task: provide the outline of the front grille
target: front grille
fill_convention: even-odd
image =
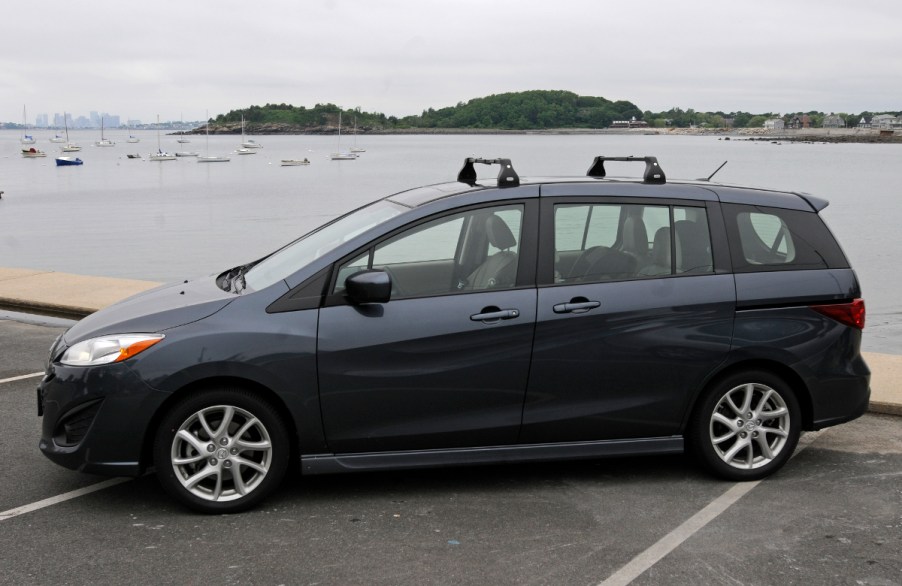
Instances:
[[[98,412],[102,402],[101,398],[83,404],[71,410],[60,419],[56,426],[53,440],[56,445],[63,447],[72,447],[80,443],[85,436]]]

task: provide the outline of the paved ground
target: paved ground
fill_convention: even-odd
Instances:
[[[211,584],[599,584],[613,576],[609,583],[660,584],[815,584],[902,585],[902,418],[876,414],[802,438],[808,444],[778,475],[753,486],[711,480],[682,457],[635,458],[577,463],[296,478],[260,509],[236,516],[200,516],[185,511],[167,498],[151,475],[14,517],[4,516],[4,512],[103,481],[53,465],[37,451],[40,421],[36,415],[35,390],[38,378],[0,382],[0,441],[5,469],[0,484],[0,584],[121,584],[125,582]],[[63,329],[1,320],[0,325],[0,381],[40,371],[51,341]],[[749,491],[731,504],[737,490]]]

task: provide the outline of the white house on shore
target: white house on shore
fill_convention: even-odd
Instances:
[[[902,129],[902,116],[897,116],[890,114],[880,114],[872,116],[870,123],[870,127],[873,128],[885,130],[894,129]]]
[[[764,121],[764,128],[768,130],[784,130],[785,124],[782,118],[772,118]]]

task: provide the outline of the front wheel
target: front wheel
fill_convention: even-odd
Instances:
[[[689,446],[703,466],[715,475],[732,480],[756,480],[768,476],[783,466],[791,456],[799,439],[801,422],[799,403],[791,389],[782,379],[764,371],[749,371],[728,377],[713,386],[702,398],[691,420],[687,431]]]
[[[245,510],[261,501],[279,485],[287,470],[289,459],[289,442],[284,422],[273,407],[253,394],[240,389],[224,389],[198,392],[177,403],[164,417],[157,431],[154,446],[156,473],[164,489],[188,507],[204,513],[232,513]]]

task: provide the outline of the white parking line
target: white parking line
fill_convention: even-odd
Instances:
[[[736,483],[724,493],[650,547],[636,556],[622,568],[600,583],[599,586],[626,586],[716,518],[745,495],[759,485],[763,480],[750,482]],[[814,441],[822,432],[804,434],[800,440],[792,457],[794,457]]]
[[[13,382],[26,379],[39,377],[44,375],[43,371],[42,372],[34,373],[4,379],[0,379],[0,384],[4,383]]]
[[[78,489],[6,511],[0,512],[0,521],[6,520],[12,518],[60,503],[101,490],[132,480],[131,478],[114,478],[92,485]]]

